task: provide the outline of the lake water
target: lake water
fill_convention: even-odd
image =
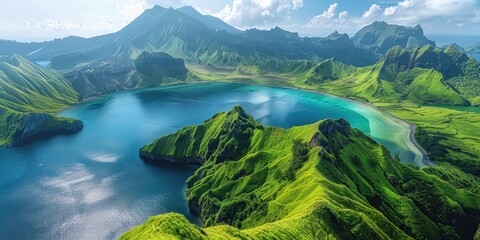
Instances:
[[[196,220],[189,214],[184,195],[185,181],[195,171],[194,167],[175,168],[146,165],[138,156],[138,149],[158,137],[175,131],[187,125],[199,124],[219,111],[227,111],[239,103],[250,114],[264,124],[285,127],[312,123],[325,118],[345,118],[355,127],[359,128],[387,146],[392,152],[399,152],[403,161],[419,161],[420,153],[408,151],[408,130],[376,110],[344,99],[298,90],[237,84],[209,83],[203,84],[181,85],[118,93],[75,106],[65,111],[61,115],[81,119],[86,126],[82,131],[72,136],[59,136],[21,148],[0,149],[0,239],[109,239],[116,238],[131,227],[143,223],[149,216],[169,212],[178,212],[187,216],[192,222]]]

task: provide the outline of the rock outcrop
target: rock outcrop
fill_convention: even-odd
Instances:
[[[24,116],[21,123],[13,135],[11,146],[22,146],[42,138],[45,138],[57,135],[67,135],[74,134],[78,132],[83,129],[84,125],[80,120],[55,117],[49,114],[41,113],[33,113]]]
[[[352,39],[353,42],[356,46],[381,54],[385,53],[394,46],[399,45],[404,48],[409,49],[420,48],[426,45],[436,46],[434,41],[427,39],[424,35],[423,29],[418,25],[414,27],[407,27],[396,25],[391,25],[382,21],[376,21],[357,32]]]

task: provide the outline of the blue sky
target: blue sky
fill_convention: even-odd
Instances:
[[[303,36],[324,36],[336,30],[350,34],[354,33],[364,26],[376,20],[382,20],[390,23],[411,26],[419,24],[424,28],[426,34],[451,34],[480,35],[480,0],[336,0],[332,1],[318,0],[164,0],[16,0],[0,6],[0,39],[11,39],[23,41],[41,41],[73,35],[88,37],[113,32],[122,28],[146,9],[156,5],[176,8],[186,5],[191,5],[202,13],[216,16],[237,28],[244,29],[253,28],[268,29],[275,26],[279,26],[290,31],[298,32]]]

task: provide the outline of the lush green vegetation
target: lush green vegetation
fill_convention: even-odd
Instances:
[[[480,196],[476,192],[479,184],[458,182],[455,174],[436,167],[419,170],[399,163],[393,159],[385,148],[359,131],[351,128],[345,120],[324,120],[311,125],[283,129],[276,127],[263,127],[238,106],[227,113],[220,113],[200,125],[187,127],[173,134],[159,139],[141,149],[153,161],[170,161],[184,164],[186,159],[197,159],[202,165],[188,181],[187,197],[191,211],[200,216],[204,226],[202,230],[189,223],[183,217],[173,214],[154,217],[124,235],[122,239],[152,239],[167,236],[177,239],[192,237],[200,239],[232,238],[247,239],[321,239],[330,238],[407,239],[411,237],[422,239],[472,238],[479,221],[474,219],[480,214]]]
[[[17,55],[13,55],[7,62],[0,62],[0,146],[7,145],[14,145],[19,144],[36,135],[45,135],[50,131],[53,133],[64,133],[78,130],[82,126],[80,122],[76,120],[54,117],[53,114],[72,104],[78,102],[79,96],[70,86],[63,77],[51,71],[42,68]]]
[[[437,166],[419,170],[394,161],[385,149],[343,121],[325,120],[312,125],[285,129],[262,126],[238,107],[227,113],[220,113],[201,125],[185,128],[175,134],[161,138],[141,149],[141,157],[149,161],[167,161],[202,165],[188,181],[188,200],[191,211],[200,216],[205,228],[200,229],[176,214],[157,216],[126,234],[123,238],[187,238],[291,239],[334,238],[413,238],[444,239],[471,238],[478,226],[480,173],[480,118],[478,113],[427,105],[480,105],[480,65],[454,45],[440,49],[424,36],[421,26],[411,28],[376,22],[364,28],[351,39],[345,34],[334,33],[324,38],[302,38],[295,33],[276,28],[266,31],[254,29],[241,32],[216,18],[202,15],[191,8],[167,9],[158,6],[146,11],[119,32],[88,39],[73,37],[46,42],[25,44],[0,40],[0,54],[29,53],[31,59],[51,59],[51,68],[68,69],[65,79],[16,55],[0,65],[0,145],[19,145],[31,138],[53,133],[68,133],[82,128],[79,121],[55,117],[53,114],[85,97],[90,97],[136,87],[148,87],[197,79],[246,82],[305,88],[370,102],[405,120],[416,124],[416,137]],[[192,65],[186,70],[183,59]]]
[[[397,102],[431,104],[470,105],[469,97],[475,103],[477,96],[480,92],[472,88],[465,92],[459,91],[448,82],[461,78],[470,84],[476,84],[480,78],[477,71],[462,70],[462,66],[469,66],[464,69],[473,69],[479,66],[475,60],[469,58],[464,62],[459,62],[457,66],[446,52],[453,55],[462,54],[460,58],[466,57],[463,53],[452,53],[451,47],[445,50],[435,49],[429,46],[408,51],[399,47],[392,48],[387,54],[385,59],[372,66],[358,68],[329,59],[316,64],[310,61],[302,60],[275,63],[271,61],[260,65],[247,66],[241,65],[235,70],[227,68],[218,68],[213,70],[195,65],[190,65],[191,70],[202,79],[206,80],[235,81],[307,88],[372,102]],[[452,66],[459,71],[455,73],[451,70],[441,66]],[[452,61],[443,62],[439,59],[444,57]],[[436,56],[431,59],[424,56],[432,54]],[[432,68],[434,64],[438,69]],[[412,56],[417,58],[412,60]]]
[[[438,162],[447,162],[458,167],[464,171],[480,177],[480,132],[477,131],[480,129],[480,114],[473,112],[469,112],[434,106],[421,106],[413,104],[405,105],[376,103],[378,106],[399,117],[417,125],[417,130],[415,135],[417,140],[428,153],[431,160]]]
[[[329,93],[372,103],[399,117],[417,125],[416,137],[435,162],[447,162],[477,176],[480,170],[478,164],[480,144],[475,129],[480,128],[478,113],[468,112],[451,109],[439,106],[435,107],[426,106],[425,104],[461,105],[478,103],[478,88],[472,87],[467,91],[462,91],[449,84],[456,79],[465,79],[472,86],[477,84],[479,77],[478,62],[467,57],[464,53],[456,51],[451,45],[444,50],[426,46],[408,51],[399,47],[395,47],[390,50],[382,61],[369,67],[357,68],[331,60],[326,61],[316,64],[306,61],[302,63],[298,61],[291,64],[299,68],[286,68],[286,73],[263,72],[262,74],[233,72],[228,69],[210,69],[193,65],[188,67],[201,78],[212,81],[239,81],[253,83],[305,88]]]

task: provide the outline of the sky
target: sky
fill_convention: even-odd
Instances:
[[[72,36],[90,37],[118,31],[138,16],[145,10],[156,5],[176,8],[187,5],[192,6],[202,13],[215,16],[242,30],[250,28],[268,29],[277,26],[290,31],[297,32],[302,36],[325,36],[335,31],[352,35],[362,27],[380,19],[389,23],[410,26],[421,25],[426,34],[441,34],[480,35],[480,0],[335,0],[331,1],[321,0],[166,0],[17,0],[0,0],[0,39],[5,39],[21,41],[41,41]]]

